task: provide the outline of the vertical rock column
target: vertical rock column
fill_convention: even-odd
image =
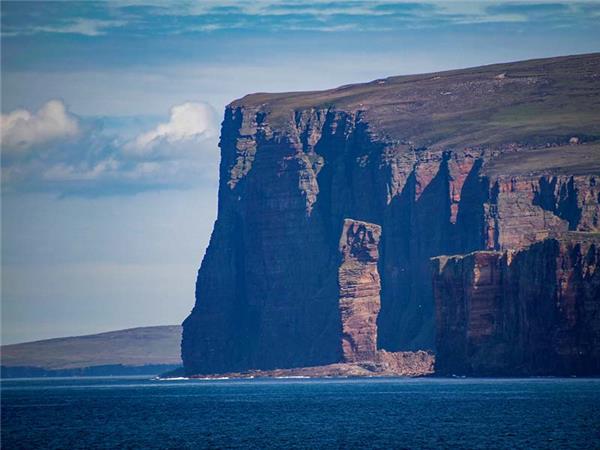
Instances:
[[[349,362],[372,360],[376,359],[377,349],[377,319],[380,309],[380,291],[381,287],[377,264],[379,256],[378,247],[381,234],[381,226],[370,223],[349,219],[345,219],[339,244],[341,256],[341,262],[338,273],[339,295],[339,304],[342,326],[342,349],[344,361]]]

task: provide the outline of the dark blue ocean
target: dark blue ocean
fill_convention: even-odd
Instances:
[[[204,381],[200,380],[161,381],[139,378],[73,378],[65,379],[2,380],[1,435],[3,449],[144,448],[382,448],[578,448],[587,449],[600,448],[600,380],[587,379],[305,379]]]

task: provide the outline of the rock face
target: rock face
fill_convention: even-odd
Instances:
[[[342,351],[344,361],[349,362],[366,361],[373,360],[377,352],[377,320],[380,310],[380,279],[377,266],[379,257],[378,248],[381,233],[381,229],[378,225],[346,219],[342,229],[342,234],[339,245],[342,258],[338,273],[338,282],[340,293],[339,305],[342,325]]]
[[[324,365],[362,358],[377,349],[392,352],[435,348],[435,315],[429,258],[475,251],[517,249],[538,241],[546,231],[599,231],[600,141],[600,54],[506,64],[434,74],[391,78],[319,92],[249,95],[227,106],[222,127],[218,218],[198,275],[195,307],[184,323],[182,356],[187,373],[208,373]],[[374,242],[362,239],[370,230]]]
[[[434,287],[437,317],[437,349],[436,372],[443,374],[488,375],[592,375],[600,373],[600,234],[566,233],[549,238],[518,251],[492,252],[479,251],[462,256],[434,258]]]

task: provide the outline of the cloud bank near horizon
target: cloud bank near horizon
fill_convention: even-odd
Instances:
[[[210,105],[200,102],[188,102],[172,107],[167,121],[158,124],[132,138],[123,137],[106,131],[102,120],[91,120],[74,115],[61,100],[51,100],[42,105],[37,111],[21,109],[1,115],[2,170],[2,186],[5,191],[52,192],[62,195],[87,195],[130,194],[148,190],[194,187],[203,182],[214,180],[216,173],[215,163],[217,159],[217,123],[215,111]]]

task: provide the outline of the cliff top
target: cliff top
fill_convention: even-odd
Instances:
[[[279,128],[290,122],[295,112],[313,109],[329,109],[353,113],[362,112],[361,119],[368,123],[370,132],[387,141],[409,141],[416,147],[482,146],[515,143],[527,145],[542,145],[546,143],[564,143],[576,135],[582,142],[600,139],[600,53],[595,53],[491,65],[473,68],[418,75],[392,77],[320,91],[281,93],[258,93],[249,95],[231,103],[229,107],[240,107],[266,113],[266,123],[273,128]]]

